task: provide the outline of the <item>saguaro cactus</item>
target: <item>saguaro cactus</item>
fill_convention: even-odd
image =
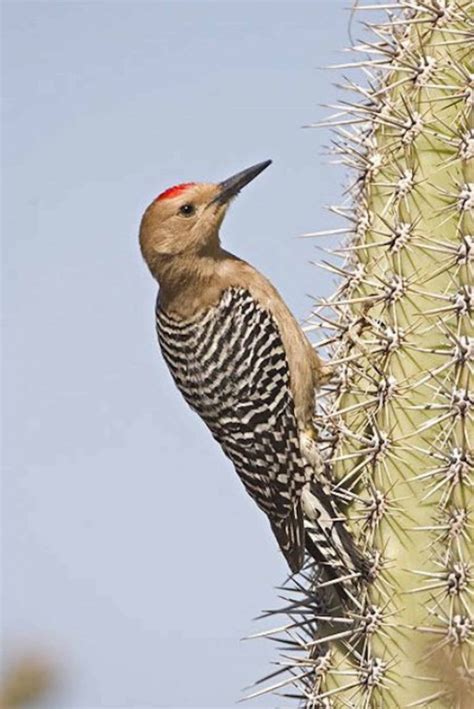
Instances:
[[[321,264],[341,278],[335,295],[315,308],[313,324],[323,330],[338,374],[324,397],[320,398],[316,415],[325,462],[353,530],[372,561],[372,578],[350,612],[329,612],[321,600],[318,571],[310,565],[287,585],[287,623],[268,634],[275,636],[285,649],[271,688],[289,697],[299,698],[305,707],[474,707],[468,695],[473,677],[471,646],[474,632],[471,604],[473,593],[472,540],[473,390],[473,284],[470,271],[474,249],[472,210],[474,203],[473,75],[469,65],[473,52],[468,40],[474,12],[471,0],[393,0],[384,6],[389,20],[372,24],[372,39],[354,48],[369,80],[367,87],[351,81],[347,86],[359,98],[338,105],[332,121],[337,137],[336,151],[354,175],[348,204],[334,210],[345,221],[346,244],[332,252],[342,261]]]

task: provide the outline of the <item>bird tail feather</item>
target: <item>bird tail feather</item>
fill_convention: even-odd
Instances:
[[[320,482],[314,480],[302,490],[301,503],[304,513],[305,545],[308,552],[323,569],[328,578],[334,581],[334,587],[341,600],[346,601],[349,595],[352,599],[360,588],[360,582],[368,575],[368,561],[356,544],[352,536],[346,526],[344,518],[331,501],[330,496],[330,491],[325,489]]]
[[[271,523],[272,530],[276,538],[290,568],[293,573],[300,571],[304,563],[305,547],[305,541],[306,537],[305,530],[303,512],[299,501],[289,516]]]

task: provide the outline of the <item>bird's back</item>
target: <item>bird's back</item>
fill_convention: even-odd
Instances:
[[[294,548],[285,550],[296,555],[295,567],[301,563],[304,545],[299,499],[301,489],[311,474],[311,469],[301,456],[298,427],[290,385],[289,367],[279,330],[271,314],[261,306],[245,288],[226,288],[215,306],[196,313],[188,319],[177,318],[157,305],[157,332],[164,358],[178,387],[189,405],[200,415],[233,463],[249,494],[277,525],[285,520],[291,520],[292,531],[274,530],[275,534],[291,535],[285,542]],[[279,539],[284,552],[285,540]]]

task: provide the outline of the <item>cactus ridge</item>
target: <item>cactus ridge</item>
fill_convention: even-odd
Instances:
[[[370,579],[349,609],[341,609],[331,595],[330,585],[310,560],[299,575],[290,577],[281,590],[284,607],[264,613],[264,618],[285,617],[279,626],[256,635],[274,638],[282,651],[275,671],[259,682],[250,698],[272,691],[309,709],[319,707],[449,707],[459,709],[472,706],[474,621],[472,609],[474,567],[472,562],[473,468],[473,427],[474,289],[472,280],[474,183],[473,155],[474,151],[472,36],[474,9],[470,0],[401,0],[353,9],[384,11],[387,17],[367,24],[371,38],[353,46],[354,61],[336,65],[338,70],[352,69],[366,81],[347,77],[341,86],[351,97],[330,107],[336,112],[319,126],[332,127],[334,160],[350,169],[351,180],[342,205],[328,208],[343,224],[304,236],[315,238],[344,238],[342,246],[321,248],[329,257],[318,264],[338,280],[334,295],[316,302],[307,330],[319,334],[318,347],[326,349],[336,367],[336,376],[318,399],[315,421],[327,476],[346,513],[351,528],[371,562]]]

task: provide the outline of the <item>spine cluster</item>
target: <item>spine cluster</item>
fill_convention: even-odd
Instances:
[[[316,417],[322,451],[335,496],[346,511],[351,529],[370,560],[370,579],[349,609],[336,608],[325,600],[318,569],[309,563],[302,574],[289,580],[285,588],[284,624],[263,634],[275,637],[283,650],[277,668],[260,692],[274,691],[307,707],[434,707],[472,707],[474,617],[472,611],[474,566],[472,541],[474,437],[473,426],[474,289],[471,268],[474,251],[474,155],[472,36],[474,10],[470,0],[394,0],[376,7],[386,11],[388,19],[371,24],[371,40],[352,48],[358,57],[352,64],[368,81],[346,80],[351,97],[338,105],[330,122],[336,135],[335,154],[351,170],[352,180],[345,205],[333,208],[343,225],[313,237],[346,233],[345,243],[321,266],[337,276],[340,284],[333,296],[315,307],[311,329],[323,334],[319,343],[329,353],[338,373],[319,402]]]

